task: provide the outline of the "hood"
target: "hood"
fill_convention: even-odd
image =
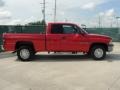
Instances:
[[[95,34],[88,34],[86,35],[90,38],[100,38],[109,39],[113,39],[110,37],[105,35]]]

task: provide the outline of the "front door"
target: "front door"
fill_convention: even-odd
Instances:
[[[86,44],[87,39],[84,35],[80,33],[80,29],[78,29],[78,27],[74,25],[62,25],[63,29],[63,34],[61,38],[62,39],[61,42],[61,47],[62,51],[84,51],[87,44],[87,42]]]

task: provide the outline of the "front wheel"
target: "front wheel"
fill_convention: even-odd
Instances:
[[[101,46],[97,45],[99,46],[94,46],[92,49],[91,54],[92,58],[96,60],[103,60],[106,56],[106,51],[104,47],[102,46]]]
[[[34,53],[32,49],[29,47],[24,46],[20,47],[20,48],[17,52],[18,59],[22,60],[23,61],[31,61],[29,60],[33,57]]]

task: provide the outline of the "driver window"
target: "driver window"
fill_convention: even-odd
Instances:
[[[73,34],[77,33],[76,29],[71,25],[63,25],[63,33],[66,34]]]

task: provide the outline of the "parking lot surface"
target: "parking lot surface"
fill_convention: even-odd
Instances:
[[[22,62],[18,60],[17,59],[16,55],[14,55],[10,53],[0,53],[0,90],[120,90],[120,43],[114,43],[115,45],[114,51],[112,53],[108,53],[108,54],[105,60],[101,61],[97,61],[93,60],[92,59],[80,54],[76,55],[67,54],[59,53],[56,54],[52,53],[50,55],[42,53],[37,54],[35,59],[33,61],[27,62]]]

